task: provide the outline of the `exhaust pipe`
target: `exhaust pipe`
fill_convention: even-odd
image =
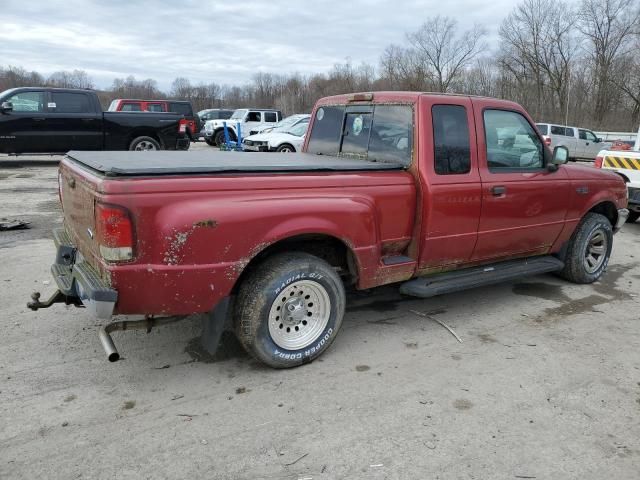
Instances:
[[[99,331],[98,335],[103,348],[110,362],[115,362],[119,360],[120,356],[110,334],[115,331],[138,330],[147,330],[148,334],[154,327],[174,323],[183,319],[187,316],[180,316],[156,318],[148,316],[142,320],[120,321],[113,322],[102,326]]]

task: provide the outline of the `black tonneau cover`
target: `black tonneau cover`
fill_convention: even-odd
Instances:
[[[171,175],[248,172],[278,172],[352,171],[401,170],[405,167],[398,163],[376,162],[352,158],[317,155],[304,153],[230,152],[211,150],[207,151],[164,151],[144,152],[134,151],[69,151],[67,157],[107,176],[128,176]]]

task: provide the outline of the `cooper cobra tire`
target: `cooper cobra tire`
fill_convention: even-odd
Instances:
[[[145,136],[141,136],[132,140],[129,147],[129,150],[134,151],[154,151],[161,150],[161,147],[158,141],[151,137]]]
[[[569,242],[565,262],[565,267],[559,274],[569,281],[580,284],[592,283],[599,279],[607,268],[613,244],[613,233],[611,224],[605,216],[595,213],[588,213],[581,221]]]
[[[640,217],[640,212],[636,212],[630,211],[626,223],[635,223]]]
[[[343,283],[333,268],[322,259],[302,252],[277,254],[266,260],[252,271],[240,287],[234,306],[234,324],[237,337],[248,353],[267,365],[276,368],[292,368],[312,361],[323,353],[333,341],[341,326],[345,308],[345,295]]]

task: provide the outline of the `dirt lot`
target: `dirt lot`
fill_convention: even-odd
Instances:
[[[60,306],[34,313],[24,307],[33,289],[48,294],[54,290],[48,271],[55,252],[48,232],[59,223],[55,167],[0,167],[0,217],[19,218],[33,222],[30,230],[0,233],[0,478],[71,478],[362,479],[638,479],[640,460],[640,224],[629,225],[617,236],[612,261],[604,280],[591,286],[573,286],[550,275],[426,300],[402,300],[393,287],[350,295],[348,312],[340,335],[320,361],[294,370],[276,371],[265,368],[241,352],[233,337],[226,337],[225,348],[213,359],[198,347],[200,322],[195,318],[150,332],[115,333],[114,338],[125,359],[113,365],[107,362],[96,335],[99,324],[83,310]],[[462,338],[462,344],[432,318],[446,323]],[[433,319],[420,317],[411,311],[424,312]]]

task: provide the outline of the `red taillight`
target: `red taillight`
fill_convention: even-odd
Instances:
[[[547,136],[543,136],[544,141],[545,145],[550,147],[551,145],[551,138]]]
[[[187,120],[185,119],[181,119],[179,123],[179,133],[185,133],[187,129]]]
[[[594,164],[596,168],[602,168],[603,164],[603,160],[604,160],[602,156],[597,156],[595,159],[595,160]]]
[[[127,210],[122,207],[106,204],[96,203],[95,214],[96,238],[99,244],[101,254],[104,259],[110,261],[123,261],[130,260],[133,256],[133,228],[131,220]]]

